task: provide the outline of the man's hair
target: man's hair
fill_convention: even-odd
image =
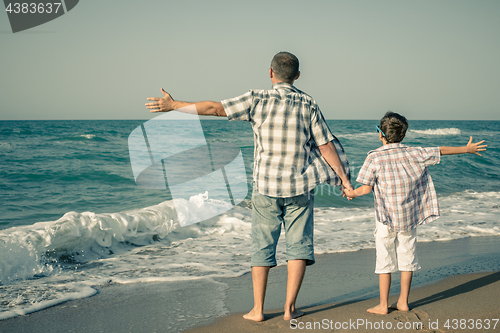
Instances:
[[[271,64],[271,68],[278,79],[282,80],[286,82],[290,82],[294,81],[297,76],[299,72],[299,61],[297,57],[291,53],[287,52],[278,52],[273,58]]]
[[[380,121],[380,128],[385,135],[385,140],[389,143],[396,143],[401,142],[404,138],[408,127],[408,123],[405,117],[397,113],[392,112],[388,111]]]

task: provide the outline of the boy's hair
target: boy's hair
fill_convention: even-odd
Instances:
[[[388,111],[380,121],[380,128],[385,135],[384,137],[387,143],[397,143],[401,142],[404,138],[408,127],[408,123],[405,117],[397,113],[392,112]]]

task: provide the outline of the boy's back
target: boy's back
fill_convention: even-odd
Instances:
[[[411,147],[398,143],[391,143],[369,152],[357,178],[358,182],[372,186],[374,192],[376,216],[378,221],[389,225],[391,229],[397,232],[413,230],[417,225],[431,222],[439,217],[439,210],[436,193],[427,166],[436,164],[440,162],[440,151],[438,147],[429,148]]]
[[[388,112],[381,120],[377,130],[383,146],[369,153],[359,173],[357,181],[364,184],[354,190],[344,189],[345,193],[349,199],[368,194],[373,190],[375,199],[375,207],[377,218],[376,227],[374,232],[377,258],[375,273],[379,274],[380,304],[367,310],[369,313],[388,314],[388,301],[391,282],[391,274],[399,269],[401,273],[400,296],[395,307],[401,311],[409,311],[408,300],[413,272],[420,268],[416,252],[416,226],[436,219],[440,215],[434,186],[426,166],[440,163],[440,155],[446,155],[470,153],[481,155],[477,152],[486,150],[486,145],[481,145],[484,141],[472,144],[472,136],[467,146],[459,147],[443,147],[429,148],[409,147],[400,143],[405,136],[408,125],[406,118],[393,112]]]

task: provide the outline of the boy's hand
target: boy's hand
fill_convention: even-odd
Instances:
[[[353,199],[354,197],[353,191],[354,192],[353,188],[348,189],[346,188],[343,189],[344,191],[343,195],[345,198],[346,196],[349,201]]]
[[[488,145],[480,145],[486,141],[484,140],[476,143],[472,143],[473,139],[471,135],[469,142],[466,146],[467,153],[474,154],[481,156],[482,155],[477,152],[480,151],[485,151],[487,146]]]
[[[345,180],[347,181],[343,181],[342,184],[341,189],[343,198],[344,197],[346,197],[346,191],[350,192],[351,190],[352,192],[353,188],[352,184],[349,181]],[[352,198],[348,198],[348,200],[352,200]]]

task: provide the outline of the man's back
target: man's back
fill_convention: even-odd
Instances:
[[[253,127],[255,148],[254,153],[254,178],[258,191],[263,194],[276,197],[289,197],[308,192],[316,186],[319,178],[324,181],[328,176],[330,168],[321,159],[317,147],[332,141],[333,137],[315,101],[309,96],[288,83],[280,82],[275,84],[271,90],[252,90],[242,96],[222,101],[229,120],[240,120],[249,121]]]

